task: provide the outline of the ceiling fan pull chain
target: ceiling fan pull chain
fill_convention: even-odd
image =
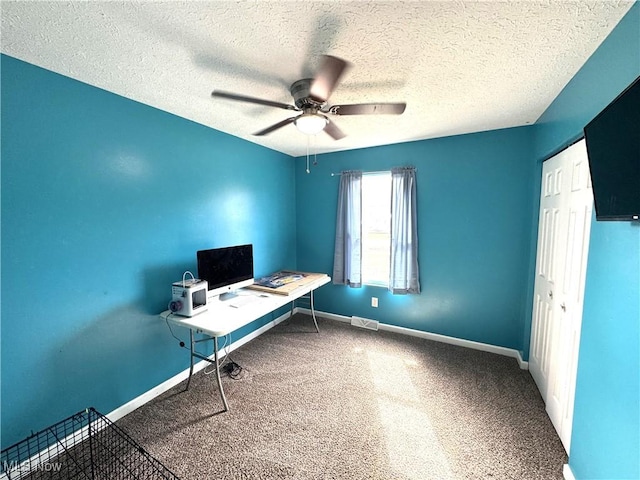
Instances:
[[[306,173],[308,174],[310,173],[309,162],[309,149],[310,139],[308,134],[307,136],[307,147],[306,166]]]
[[[314,135],[313,138],[313,153],[314,157],[313,166],[317,166],[318,165],[317,160],[317,156],[316,135]]]

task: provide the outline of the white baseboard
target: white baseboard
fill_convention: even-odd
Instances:
[[[187,379],[189,375],[189,368],[186,369],[162,383],[114,410],[105,416],[114,422],[165,392]],[[224,351],[229,353],[233,351],[277,325],[289,317],[290,313],[287,312],[247,335],[224,348]],[[200,371],[209,365],[209,361],[201,360],[194,364],[194,374]],[[294,313],[297,313],[299,307],[295,307]],[[213,354],[208,357],[213,360],[214,356]]]
[[[569,465],[564,463],[563,468],[563,478],[566,480],[576,480],[576,478],[573,473]]]
[[[488,344],[441,335],[408,328],[379,323],[377,329],[394,332],[426,339],[440,342],[488,352],[514,358],[518,363],[521,369],[528,370],[528,362],[524,361],[519,351],[514,349],[496,346]],[[351,323],[352,317],[345,316],[316,310],[316,316],[347,323]],[[298,311],[310,315],[312,310],[305,308],[298,308]]]
[[[528,370],[529,368],[528,361],[524,361],[522,358],[521,352],[520,351],[516,351],[517,355],[516,359],[518,362],[520,368],[524,370]]]

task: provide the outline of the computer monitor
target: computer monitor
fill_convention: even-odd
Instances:
[[[253,260],[253,251],[252,244],[241,245],[197,251],[197,264],[198,278],[208,281],[208,300],[220,296],[221,301],[235,296],[234,291],[254,283]]]

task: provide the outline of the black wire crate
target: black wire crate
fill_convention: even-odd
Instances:
[[[90,479],[95,480],[143,480],[178,479],[178,477],[141,447],[125,432],[93,408],[89,408],[32,435],[0,452],[0,480]]]

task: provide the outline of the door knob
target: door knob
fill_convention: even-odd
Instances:
[[[550,290],[548,293],[548,297],[551,299],[553,299],[553,292]]]
[[[561,309],[566,312],[566,306],[564,302],[561,304]]]

